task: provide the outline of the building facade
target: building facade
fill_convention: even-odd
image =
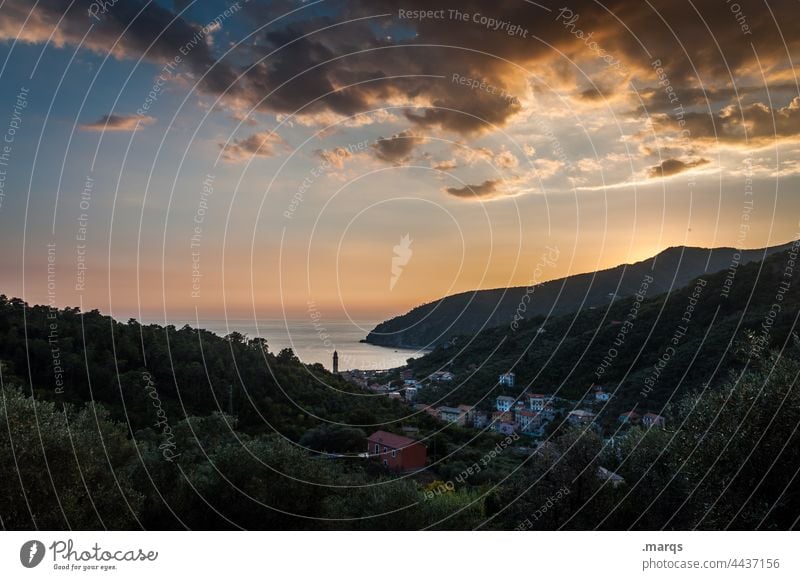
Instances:
[[[506,387],[515,387],[515,373],[511,372],[507,372],[499,375],[499,384]]]
[[[515,400],[513,397],[505,396],[497,396],[496,403],[496,409],[499,411],[508,411],[514,406]]]
[[[424,468],[427,462],[427,448],[420,442],[411,438],[379,430],[375,432],[367,438],[367,453],[369,457],[379,459],[386,468],[395,472],[415,471]]]

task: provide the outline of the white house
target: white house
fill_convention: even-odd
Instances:
[[[570,412],[566,420],[571,424],[578,425],[588,424],[595,420],[596,415],[595,414],[585,410],[578,409]]]
[[[498,380],[500,385],[508,387],[515,387],[515,373],[511,372],[507,372],[500,375]]]
[[[496,403],[496,409],[503,412],[508,411],[514,406],[515,400],[513,397],[505,396],[497,396]]]
[[[446,406],[442,406],[437,409],[440,419],[445,422],[451,423],[455,423],[463,425],[464,421],[464,415],[461,410],[462,409],[451,407]]]
[[[538,412],[542,412],[546,410],[551,410],[553,398],[551,395],[535,394],[527,394],[529,411]]]

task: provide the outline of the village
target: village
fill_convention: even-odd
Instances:
[[[666,427],[666,418],[658,413],[632,410],[621,413],[616,418],[614,432],[606,435],[599,421],[600,416],[613,395],[603,385],[592,385],[586,397],[576,401],[550,394],[523,391],[517,396],[503,394],[484,400],[481,405],[460,404],[435,406],[416,401],[425,390],[454,385],[456,377],[452,372],[439,370],[423,377],[415,377],[413,371],[407,368],[387,370],[350,370],[337,373],[343,378],[364,389],[408,405],[414,412],[427,414],[444,425],[493,432],[519,442],[532,452],[545,445],[548,433],[558,425],[564,424],[592,429],[603,437],[606,444],[611,445],[631,427],[640,426],[646,429]],[[398,435],[383,431],[377,431],[368,437],[367,456],[378,456],[389,471],[406,472],[422,469],[426,462],[425,446],[412,437],[417,434],[415,429],[404,429],[405,435]],[[496,385],[509,392],[518,393],[517,378],[514,372],[504,372],[498,376]],[[609,471],[605,476],[612,479],[617,475]]]

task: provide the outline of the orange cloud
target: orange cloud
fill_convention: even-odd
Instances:
[[[276,133],[266,131],[255,133],[246,138],[236,140],[226,145],[220,143],[220,148],[224,149],[223,158],[227,161],[236,163],[252,158],[253,156],[270,157],[274,155],[276,147],[287,145],[285,141]]]
[[[153,117],[142,115],[123,115],[110,114],[101,116],[96,122],[80,125],[80,129],[86,131],[121,132],[130,132],[138,130],[144,126],[151,125],[157,120]]]

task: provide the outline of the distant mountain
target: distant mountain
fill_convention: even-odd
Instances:
[[[739,250],[732,248],[671,247],[648,259],[632,264],[627,264],[600,271],[575,275],[543,283],[535,287],[524,307],[523,316],[528,320],[541,316],[555,316],[572,313],[587,308],[606,306],[613,300],[631,296],[638,292],[646,274],[653,279],[646,291],[649,297],[683,287],[695,277],[731,268],[734,263],[743,264],[762,260],[769,255],[788,249],[791,243],[778,246],[751,250]],[[366,337],[366,343],[391,347],[430,348],[444,343],[455,336],[476,334],[484,329],[500,326],[509,326],[518,314],[524,295],[530,290],[526,287],[514,287],[506,289],[478,290],[449,296],[415,308],[407,313],[378,324]]]

